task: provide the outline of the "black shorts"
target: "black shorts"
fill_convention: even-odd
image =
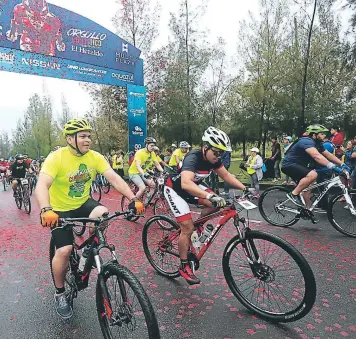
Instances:
[[[302,179],[306,177],[313,169],[307,167],[302,165],[296,164],[293,165],[288,167],[282,167],[282,169],[281,169],[283,173],[289,176],[297,183]]]
[[[91,213],[97,206],[101,206],[101,204],[93,199],[89,198],[82,206],[77,209],[65,212],[61,211],[54,211],[62,218],[88,218]],[[70,229],[57,229],[52,232],[52,236],[54,240],[54,243],[57,249],[69,245],[73,245],[74,239],[73,231]]]

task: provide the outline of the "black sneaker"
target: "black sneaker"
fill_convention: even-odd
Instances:
[[[299,207],[301,207],[305,208],[305,207],[299,196],[300,195],[294,195],[290,192],[291,193],[287,193],[287,195],[286,195],[289,200],[293,202],[293,203]]]
[[[72,317],[73,313],[73,311],[71,305],[70,305],[66,296],[65,293],[61,293],[63,294],[56,294],[54,295],[55,299],[56,310],[57,314],[63,318],[64,319],[68,319]]]

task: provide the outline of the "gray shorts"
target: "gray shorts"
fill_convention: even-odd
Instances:
[[[147,185],[147,180],[140,174],[129,174],[129,179],[139,188],[143,187]]]

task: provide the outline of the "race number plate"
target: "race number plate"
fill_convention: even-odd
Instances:
[[[28,180],[27,179],[23,179],[22,181],[21,179],[21,183],[24,185],[28,184]]]
[[[159,178],[158,180],[158,184],[161,185],[165,184],[164,183],[164,179],[163,178]]]
[[[246,199],[240,199],[237,201],[239,205],[243,207],[243,208],[247,210],[251,210],[257,208],[257,206],[253,203],[251,202]]]

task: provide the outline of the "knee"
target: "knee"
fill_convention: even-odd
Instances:
[[[94,209],[93,210],[89,216],[89,218],[99,218],[103,216],[104,214],[108,213],[108,209],[104,206],[98,206]]]
[[[184,221],[179,223],[179,224],[181,228],[181,233],[183,234],[190,235],[192,234],[194,230],[194,226],[192,220],[190,219],[191,220]]]
[[[311,181],[315,181],[317,179],[318,175],[316,171],[311,171],[308,175],[307,177],[310,178]]]
[[[66,246],[56,249],[55,257],[56,256],[63,258],[69,258],[70,255],[72,250],[72,246]]]

